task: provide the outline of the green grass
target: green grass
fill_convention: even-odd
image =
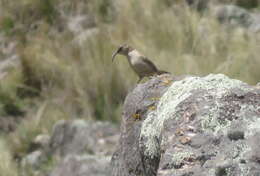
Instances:
[[[10,17],[3,17],[0,21],[0,26],[1,32],[2,30],[5,34],[9,35],[13,32],[11,32],[14,27],[14,22],[12,18]]]
[[[123,101],[128,92],[134,88],[138,79],[129,66],[127,60],[122,56],[118,56],[114,63],[111,62],[111,54],[121,43],[127,43],[138,49],[145,55],[156,63],[160,69],[169,71],[174,75],[190,74],[202,76],[211,73],[223,73],[233,78],[239,79],[253,85],[260,80],[260,64],[258,38],[257,34],[251,34],[240,28],[226,29],[207,13],[201,14],[184,6],[181,8],[169,7],[169,1],[140,1],[134,0],[121,2],[117,0],[113,1],[98,0],[93,1],[80,0],[76,2],[84,2],[84,7],[73,1],[67,1],[63,7],[64,12],[68,13],[80,7],[85,11],[90,10],[95,17],[98,31],[90,36],[84,43],[80,45],[73,41],[73,34],[67,31],[60,33],[54,33],[50,32],[58,18],[56,11],[59,3],[65,2],[57,0],[40,2],[46,6],[40,6],[39,1],[23,0],[16,3],[9,0],[3,14],[11,16],[13,21],[12,28],[21,25],[27,26],[41,20],[45,21],[35,32],[21,33],[13,35],[27,35],[21,37],[23,41],[18,48],[21,59],[21,66],[14,70],[9,70],[0,87],[0,114],[6,115],[6,110],[2,108],[10,101],[14,106],[26,112],[23,119],[15,131],[6,136],[10,150],[8,154],[20,158],[31,151],[31,142],[38,134],[45,133],[50,134],[54,123],[61,119],[72,119],[81,118],[86,119],[109,120],[118,123],[121,119]],[[16,166],[11,164],[4,168],[13,167],[10,172],[16,172]],[[27,14],[33,9],[32,16]],[[0,173],[8,173],[8,169]],[[16,12],[17,8],[22,10]],[[14,162],[10,159],[10,163]]]

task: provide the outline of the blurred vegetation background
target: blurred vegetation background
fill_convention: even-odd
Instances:
[[[11,54],[18,56],[19,64],[10,68],[0,75],[0,116],[2,124],[7,123],[11,127],[1,133],[4,138],[0,139],[0,156],[6,158],[7,164],[0,163],[0,173],[5,173],[5,176],[14,176],[18,168],[13,161],[17,161],[30,151],[30,142],[38,134],[50,132],[54,123],[61,119],[73,119],[77,118],[112,121],[116,123],[120,121],[123,101],[127,93],[135,87],[137,78],[129,67],[127,60],[120,56],[112,65],[111,54],[120,44],[127,43],[138,49],[145,55],[155,62],[158,67],[175,75],[188,74],[202,76],[211,73],[222,73],[253,85],[260,81],[259,36],[255,33],[251,33],[240,27],[228,27],[224,26],[206,10],[199,11],[195,8],[188,7],[184,1],[158,0],[143,1],[133,0],[128,1],[110,0],[0,0],[0,20],[1,46],[14,43],[16,47]],[[254,1],[236,1],[238,5],[258,11],[258,3]],[[0,53],[0,65],[5,60],[3,49]],[[227,0],[226,3],[236,3]],[[78,20],[82,25],[77,24]]]

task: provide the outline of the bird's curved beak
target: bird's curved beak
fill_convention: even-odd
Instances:
[[[116,56],[119,52],[120,51],[120,47],[113,53],[112,58],[112,62],[113,62]]]

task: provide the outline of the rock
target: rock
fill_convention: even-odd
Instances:
[[[212,6],[211,11],[213,15],[214,16],[222,23],[237,27],[239,26],[249,30],[250,32],[254,32],[255,33],[260,31],[260,14],[258,13],[251,13],[245,9],[242,8],[234,5],[219,5],[217,6]]]
[[[61,120],[55,124],[51,138],[49,147],[49,151],[47,153],[57,159],[58,164],[51,173],[50,176],[86,176],[84,175],[106,176],[110,173],[109,169],[109,165],[112,153],[115,150],[116,144],[119,139],[119,132],[118,128],[114,125],[108,122],[97,122],[91,121],[77,120],[69,121]]]
[[[35,168],[39,167],[41,163],[41,162],[43,159],[43,152],[39,150],[38,150],[36,151],[35,151],[29,154],[23,158],[22,162],[22,166],[25,167],[29,166]]]
[[[134,176],[138,175],[149,176],[182,176],[187,175],[191,176],[226,175],[260,175],[260,169],[259,160],[260,156],[259,140],[260,128],[260,90],[254,86],[250,86],[238,80],[231,79],[221,74],[211,74],[205,77],[196,77],[190,76],[178,81],[174,81],[169,87],[164,85],[161,77],[154,78],[143,84],[139,84],[127,97],[125,101],[121,127],[121,133],[118,147],[111,160],[111,176]],[[140,119],[134,119],[133,114],[140,113]],[[151,110],[149,106],[155,106],[156,110]],[[157,97],[157,101],[153,101],[153,97]]]
[[[249,30],[255,33],[260,32],[260,13],[254,13],[252,14],[254,21],[251,25],[250,24]]]
[[[96,154],[111,155],[115,148],[115,145],[118,139],[118,130],[116,126],[108,122],[87,122],[83,120],[79,120],[67,121],[61,120],[55,124],[51,138],[50,143],[50,152],[59,156],[64,157],[69,154],[78,154],[87,153]]]
[[[241,26],[248,28],[254,23],[254,19],[252,15],[246,10],[237,6],[233,5],[220,5],[216,6],[213,6],[212,11],[214,15],[221,23],[224,23],[236,26],[238,25]]]
[[[48,146],[50,142],[50,136],[46,134],[39,134],[41,135],[37,135],[33,141],[33,145],[37,146],[41,148],[45,148],[48,147]]]
[[[109,174],[109,165],[110,157],[105,157],[86,155],[81,156],[75,155],[68,155],[53,171],[50,175],[51,176],[108,176]]]
[[[112,169],[112,175],[117,176],[122,176],[141,175],[144,173],[143,162],[142,154],[139,147],[140,139],[139,141],[141,127],[143,123],[147,116],[147,114],[154,111],[152,107],[156,107],[161,97],[172,83],[172,81],[180,78],[173,78],[168,75],[161,75],[161,76],[154,78],[143,84],[138,84],[136,88],[131,92],[127,95],[124,105],[124,110],[122,119],[121,130],[121,134],[119,143],[119,147],[113,156],[111,161]],[[155,157],[153,160],[149,160],[150,163],[146,166],[153,170],[146,173],[156,172],[157,167],[153,165],[158,165],[159,158]],[[136,115],[140,116],[136,119]]]

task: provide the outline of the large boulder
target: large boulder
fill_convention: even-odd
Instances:
[[[111,161],[112,176],[135,176],[139,175],[148,176],[209,176],[233,175],[250,176],[255,176],[260,175],[260,166],[259,162],[260,158],[259,138],[260,130],[260,89],[255,86],[250,86],[238,80],[231,79],[221,74],[212,74],[205,77],[187,77],[179,81],[171,82],[170,77],[165,80],[161,77],[154,78],[143,84],[139,84],[127,97],[125,101],[121,127],[121,134],[118,148],[114,154]]]
[[[55,155],[62,157],[69,155],[76,154],[84,154],[82,153],[96,154],[111,155],[114,149],[118,136],[118,130],[116,126],[108,122],[87,122],[83,120],[79,120],[69,121],[61,120],[55,124],[52,135],[50,141],[50,152]]]
[[[128,94],[125,101],[123,115],[121,125],[121,133],[118,150],[114,154],[111,161],[112,171],[112,175],[117,176],[125,176],[140,175],[144,174],[144,165],[146,162],[146,167],[149,167],[147,174],[149,175],[151,172],[155,173],[157,169],[159,161],[159,157],[155,157],[151,160],[144,160],[142,152],[139,144],[141,143],[140,139],[140,134],[142,125],[148,114],[154,111],[162,95],[166,92],[168,88],[172,83],[173,80],[177,80],[182,78],[174,78],[168,75],[162,75],[158,77],[155,77],[147,82],[143,84],[138,84],[134,90]]]
[[[53,171],[50,175],[51,176],[108,176],[109,174],[109,165],[110,157],[85,155],[81,156],[77,155],[68,155]]]
[[[109,174],[109,164],[112,154],[116,147],[116,144],[119,138],[119,129],[115,125],[108,122],[101,122],[78,120],[73,120],[69,121],[61,120],[55,124],[52,135],[51,136],[48,155],[52,156],[57,160],[57,164],[54,168],[50,175],[53,176],[84,176],[88,175],[99,176],[105,176]]]

